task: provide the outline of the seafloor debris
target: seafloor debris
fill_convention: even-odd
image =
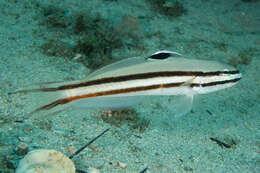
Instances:
[[[110,130],[108,129],[105,130],[100,134],[94,138],[82,147],[79,149],[74,153],[69,156],[70,160],[71,159],[82,151],[91,144],[103,135],[108,131]]]
[[[24,143],[20,143],[15,147],[14,152],[15,150],[15,154],[19,155],[17,156],[26,155],[28,152],[28,145]]]
[[[35,172],[44,173],[58,172],[71,173],[75,173],[75,166],[73,162],[66,156],[64,155],[60,152],[55,150],[43,149],[37,149],[39,150],[34,150],[28,153],[20,162],[17,169],[16,168],[16,173],[31,173]]]
[[[125,110],[109,111],[104,111],[101,115],[102,120],[107,123],[111,125],[119,127],[125,124],[126,124],[133,130],[142,133],[149,127],[150,123],[150,121],[143,118],[139,117],[136,111],[132,109],[123,109]]]
[[[211,140],[217,143],[219,146],[227,148],[230,148],[236,145],[236,142],[232,139],[227,138],[223,139],[225,140],[225,142],[213,137],[210,137],[210,141]]]
[[[122,162],[117,162],[117,166],[122,169],[126,169],[127,168],[127,164]]]
[[[49,149],[42,149],[34,150],[30,152],[20,161],[18,166],[16,170],[16,173],[31,173],[35,172],[44,173],[50,173],[54,172],[61,173],[75,173],[76,169],[74,164],[72,160],[71,159],[78,154],[88,146],[98,139],[100,137],[110,129],[107,129],[94,138],[78,150],[74,152],[68,157],[64,155],[60,152],[55,150]],[[88,170],[88,172],[95,172],[94,169],[92,170]],[[78,171],[81,172],[85,172],[83,171]]]
[[[148,167],[145,168],[138,173],[145,173],[148,169]]]

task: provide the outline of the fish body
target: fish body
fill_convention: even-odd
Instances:
[[[135,57],[120,61],[104,67],[90,74],[85,80],[69,82],[64,84],[57,84],[43,88],[37,88],[28,91],[35,92],[48,93],[54,96],[52,101],[36,109],[36,111],[44,110],[48,110],[58,106],[72,104],[88,108],[93,108],[116,109],[129,106],[139,102],[143,96],[158,95],[177,95],[182,97],[178,101],[180,106],[175,106],[177,116],[187,114],[191,109],[193,101],[193,97],[197,94],[204,94],[230,87],[237,83],[242,77],[241,73],[233,67],[219,63],[220,62],[185,58],[178,53],[169,51],[159,51],[148,57]]]

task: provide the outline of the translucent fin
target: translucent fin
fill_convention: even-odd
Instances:
[[[121,96],[117,97],[98,97],[85,99],[79,100],[74,102],[72,106],[80,108],[97,109],[101,109],[116,110],[126,108],[139,104],[143,101],[146,96]]]
[[[30,104],[27,105],[28,111],[28,116],[30,116],[41,111],[46,111],[46,113],[53,113],[55,112],[64,110],[65,107],[67,107],[67,104],[61,105],[59,105],[50,109],[43,109],[43,107],[57,100],[62,99],[66,97],[65,92],[64,90],[59,90],[55,91],[52,89],[59,86],[62,84],[68,84],[68,82],[53,82],[49,83],[43,83],[31,85],[26,87],[26,89],[22,89],[14,92],[8,93],[13,95],[16,94],[25,94],[27,100],[28,99]]]
[[[24,89],[22,89],[8,94],[25,94],[30,101],[30,105],[27,105],[29,117],[36,113],[43,112],[44,115],[48,114],[52,114],[63,110],[68,107],[77,107],[93,109],[99,108],[100,109],[120,109],[132,106],[141,102],[145,96],[133,96],[125,95],[113,97],[109,96],[105,96],[92,98],[81,99],[76,101],[67,102],[66,98],[68,97],[68,93],[64,90],[58,90],[56,89],[62,85],[66,85],[78,82],[79,81],[72,81],[68,82],[58,82],[44,83],[28,86]]]
[[[133,66],[139,64],[141,64],[154,59],[147,58],[140,56],[138,57],[133,57],[121,60],[105,66],[89,74],[87,77],[88,80],[93,79],[95,79],[95,77],[101,74],[114,70],[121,69],[127,67]],[[170,57],[182,57],[182,55],[176,52],[175,52],[164,50],[160,51],[158,51],[151,55],[150,57],[160,56],[160,54],[170,54]]]
[[[70,84],[74,84],[82,82],[84,80],[70,80],[66,81],[58,81],[44,82],[34,83],[23,87],[26,89],[19,89],[16,91],[7,93],[10,95],[20,93],[26,93],[24,94],[35,92],[46,92],[55,90],[55,88],[66,85]]]
[[[105,66],[93,72],[89,75],[88,74],[87,79],[92,79],[99,75],[107,72],[110,71],[122,68],[131,66],[142,63],[146,62],[145,58],[139,57],[131,57],[133,58],[129,58],[122,60],[116,62]]]
[[[186,115],[187,114],[191,111],[193,103],[193,99],[194,95],[192,94],[186,94],[188,95],[184,95],[178,96],[179,98],[175,100],[177,104],[175,104],[174,108],[173,106],[175,113],[175,118],[179,118]]]

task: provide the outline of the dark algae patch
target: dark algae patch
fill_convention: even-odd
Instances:
[[[83,14],[79,14],[76,18],[75,25],[74,23],[73,30],[75,34],[79,34],[85,32],[87,32],[87,27],[85,22],[85,18]]]
[[[47,37],[44,37],[45,42],[42,43],[39,47],[44,55],[50,56],[65,57],[63,58],[73,59],[76,55],[81,54],[80,58],[76,60],[80,62],[92,69],[95,69],[107,63],[112,61],[112,50],[120,48],[124,45],[121,37],[117,30],[115,30],[110,21],[101,17],[99,13],[92,15],[87,14],[82,12],[75,14],[71,14],[69,15],[66,13],[67,9],[62,9],[51,5],[41,7],[39,4],[39,8],[41,12],[41,17],[38,23],[41,26],[46,26],[46,30],[49,32]],[[70,40],[69,44],[64,41],[62,40]]]
[[[107,20],[102,18],[98,15],[91,19],[88,15],[80,14],[76,17],[76,21],[74,25],[73,30],[75,34],[79,35],[79,39],[77,41],[73,51],[84,55],[89,58],[81,60],[83,64],[89,64],[91,68],[97,68],[106,63],[112,60],[112,50],[122,47],[123,44],[121,39],[118,36],[113,27],[109,25],[111,23]]]
[[[168,16],[174,17],[178,17],[183,15],[187,13],[187,11],[184,7],[181,2],[177,1],[161,0],[146,0],[147,3],[151,6],[152,10],[153,10],[161,14]]]
[[[43,16],[43,17],[38,24],[42,25],[46,25],[47,27],[58,28],[65,28],[69,26],[69,21],[66,15],[66,10],[55,6],[53,5],[50,5],[46,6],[42,6],[40,9],[41,13]]]
[[[101,67],[114,61],[113,53],[123,49],[133,49],[143,50],[142,37],[142,32],[140,18],[137,16],[133,16],[129,14],[122,15],[120,20],[116,22],[102,16],[99,12],[83,11],[76,12],[62,6],[46,5],[39,3],[35,7],[39,13],[35,18],[39,26],[34,32],[38,40],[40,36],[43,41],[38,47],[43,54],[47,56],[66,58],[66,60],[76,60],[91,69],[95,69]]]
[[[48,39],[50,40],[47,40],[39,47],[41,51],[44,55],[50,56],[65,57],[72,57],[76,54],[75,53],[72,46],[60,40],[56,39],[57,40],[52,39]]]
[[[237,66],[242,64],[243,65],[250,65],[248,64],[252,61],[253,57],[255,57],[258,51],[257,49],[253,48],[246,48],[248,49],[241,50],[237,56],[232,56],[229,62],[229,64],[235,67],[237,67]]]

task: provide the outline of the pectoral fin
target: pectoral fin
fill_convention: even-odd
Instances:
[[[173,102],[174,103],[170,104],[170,107],[173,111],[175,115],[175,118],[179,118],[186,115],[187,114],[191,111],[193,103],[193,98],[195,94],[190,86],[190,85],[195,78],[195,75],[193,78],[187,81],[180,87],[182,91],[181,90],[181,94],[174,97]]]
[[[179,118],[187,114],[191,111],[193,103],[193,99],[194,95],[192,94],[186,94],[188,95],[184,95],[178,96],[179,97],[175,100],[174,100],[176,103],[173,107],[175,114],[175,118]]]

